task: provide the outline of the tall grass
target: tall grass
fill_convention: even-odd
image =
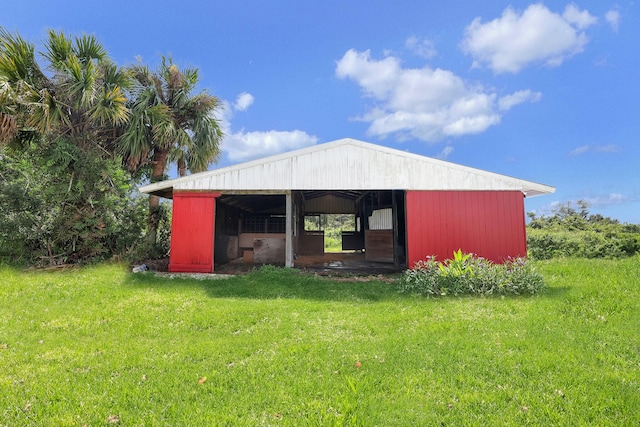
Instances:
[[[640,414],[640,257],[626,260],[563,260],[536,263],[549,287],[536,297],[452,297],[433,300],[398,294],[396,284],[378,280],[338,281],[269,268],[244,276],[221,280],[168,279],[148,274],[131,274],[119,265],[105,265],[62,273],[28,273],[0,267],[0,425],[67,426],[267,425],[639,425]]]

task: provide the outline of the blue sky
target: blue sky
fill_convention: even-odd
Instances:
[[[526,200],[526,210],[545,214],[556,204],[583,199],[592,203],[591,211],[632,223],[640,223],[639,139],[640,135],[640,12],[635,0],[548,1],[541,3],[522,1],[471,1],[427,2],[419,0],[369,1],[161,1],[29,1],[21,2],[0,0],[0,25],[38,44],[50,28],[76,35],[84,33],[97,35],[118,65],[132,64],[138,59],[155,68],[161,55],[170,55],[178,65],[200,68],[202,88],[222,99],[225,109],[218,114],[226,130],[220,166],[347,137],[353,138],[558,187],[555,194]]]

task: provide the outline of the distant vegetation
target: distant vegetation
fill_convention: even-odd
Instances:
[[[352,214],[321,214],[317,215],[305,215],[305,230],[309,231],[320,230],[324,231],[324,248],[325,252],[338,252],[342,251],[342,231],[355,231],[355,216]]]
[[[574,204],[569,202],[558,206],[547,216],[537,216],[533,213],[528,213],[530,221],[527,227],[527,241],[530,256],[535,259],[548,259],[561,257],[610,258],[628,257],[640,252],[640,225],[634,224],[621,223],[617,220],[589,212],[589,203],[581,200]]]

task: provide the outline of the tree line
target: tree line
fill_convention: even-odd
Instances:
[[[203,171],[218,159],[223,133],[214,115],[221,107],[220,99],[204,91],[196,92],[199,76],[197,68],[180,68],[170,58],[162,57],[158,69],[152,69],[141,63],[120,67],[112,61],[103,45],[92,35],[72,36],[49,29],[40,52],[36,53],[35,45],[19,35],[0,28],[0,261],[52,264],[89,261],[132,254],[136,250],[149,256],[166,251],[167,240],[157,238],[163,217],[163,208],[158,197],[152,196],[147,200],[135,196],[136,184],[164,180],[168,164],[176,164],[178,176]]]
[[[589,212],[590,204],[586,201],[580,200],[575,203],[569,202],[557,205],[549,215],[538,216],[531,212],[527,214],[530,220],[527,226],[527,240],[529,255],[536,259],[547,259],[561,257],[603,258],[616,258],[632,256],[640,252],[640,225],[635,224],[621,223],[617,220],[597,214],[593,214]]]

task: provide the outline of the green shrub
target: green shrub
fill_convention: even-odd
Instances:
[[[481,295],[534,294],[542,290],[545,285],[542,276],[536,272],[528,261],[522,258],[508,259],[502,264],[497,264],[485,259],[457,251],[452,259],[441,262],[436,261],[435,257],[428,257],[424,260],[418,262],[413,268],[406,270],[400,281],[400,291],[406,293],[420,294],[426,296],[437,296],[471,294]]]
[[[99,152],[83,150],[63,139],[51,141],[43,140],[36,144],[31,144],[21,151],[13,151],[6,148],[0,149],[0,261],[16,264],[33,265],[52,265],[66,263],[84,263],[125,255],[142,240],[146,215],[145,207],[139,200],[131,198],[132,188],[131,178],[121,166],[120,158],[104,159]]]
[[[640,236],[636,234],[613,231],[604,232],[594,231],[554,231],[530,229],[527,234],[527,242],[530,257],[540,260],[565,257],[598,258],[617,258],[631,256],[640,251]]]
[[[146,225],[147,214],[148,210],[148,201],[146,197],[135,197],[133,200],[136,204],[138,211],[139,220],[137,224],[132,224],[131,232],[137,232],[139,236],[133,245],[128,250],[123,252],[123,258],[133,264],[140,264],[152,260],[167,258],[169,254],[170,248],[172,214],[171,205],[166,202],[161,202],[159,206],[160,211],[159,216],[160,220],[158,225],[157,234],[157,239],[155,244],[150,243],[147,239],[142,237],[141,227],[135,227],[140,224]]]

